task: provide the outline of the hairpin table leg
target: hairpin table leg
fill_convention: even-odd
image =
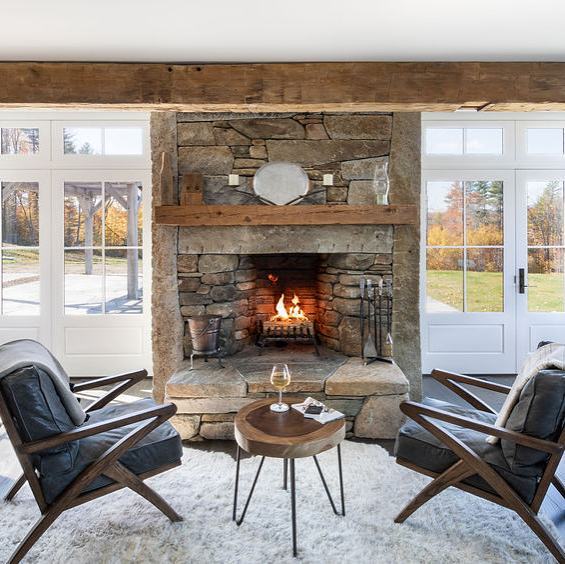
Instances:
[[[236,521],[237,504],[238,492],[239,479],[240,461],[240,448],[237,444],[236,459],[236,474],[234,492],[234,494],[232,520]]]
[[[337,446],[338,461],[339,477],[340,486],[341,504],[341,512],[342,516],[345,516],[345,508],[344,491],[343,480],[342,463],[341,450],[341,446],[339,443]]]
[[[290,470],[291,492],[291,508],[292,530],[293,557],[297,557],[297,534],[296,511],[296,496],[295,473],[295,461],[292,457],[290,460]]]
[[[258,468],[253,482],[247,499],[241,516],[238,520],[236,517],[236,523],[239,527],[243,523],[246,513],[254,492],[255,487],[262,469],[263,464],[265,460],[265,455],[261,459],[261,460]],[[235,510],[235,502],[234,504],[234,512]]]

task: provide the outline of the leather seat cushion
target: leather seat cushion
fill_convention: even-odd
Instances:
[[[75,441],[78,445],[78,452],[71,470],[59,473],[58,468],[51,467],[48,460],[42,462],[40,481],[46,501],[50,504],[85,468],[126,435],[144,422],[140,422]],[[178,463],[182,456],[182,445],[180,436],[169,422],[165,422],[142,439],[119,458],[120,462],[131,471],[136,474],[141,474],[158,468],[165,465]],[[110,419],[159,406],[152,399],[145,399],[126,404],[112,404],[101,409],[90,413],[90,419],[86,425],[102,422]],[[102,476],[93,481],[84,491],[90,491],[112,483],[109,478]]]
[[[400,429],[395,446],[395,455],[400,458],[426,469],[438,473],[442,472],[459,460],[458,456],[432,434],[412,420],[408,420]],[[511,470],[506,460],[499,444],[493,445],[486,442],[486,435],[478,432],[435,420],[434,422],[447,430],[468,446],[486,462],[509,483],[526,502],[530,503],[534,496],[539,476],[522,476],[514,474]],[[429,398],[425,398],[422,403],[458,415],[465,416],[484,423],[494,424],[496,416],[486,412],[482,412],[471,407],[464,407]],[[473,475],[464,482],[491,493],[495,492],[479,475]]]

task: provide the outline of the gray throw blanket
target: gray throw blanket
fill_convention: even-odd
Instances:
[[[74,424],[78,426],[85,422],[86,415],[70,388],[70,380],[63,368],[54,356],[41,343],[28,339],[24,339],[9,342],[0,346],[0,380],[18,369],[32,365],[44,371],[49,375],[60,398]]]

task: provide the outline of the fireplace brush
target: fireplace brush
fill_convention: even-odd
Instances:
[[[360,279],[360,315],[359,313],[360,321],[360,327],[361,347],[361,351],[362,359],[365,360],[364,353],[364,346],[363,348],[364,340],[364,333],[365,321],[364,306],[365,284],[365,278],[362,276]]]
[[[360,318],[361,340],[361,352],[365,365],[378,361],[392,363],[392,347],[388,346],[389,340],[391,345],[390,329],[391,310],[391,294],[388,289],[383,293],[383,283],[381,278],[378,289],[371,280],[363,277],[360,280]],[[384,323],[386,330],[386,335],[383,330],[383,301],[384,303]],[[365,315],[365,301],[367,305],[367,315]],[[367,323],[367,334],[365,334],[365,327]]]

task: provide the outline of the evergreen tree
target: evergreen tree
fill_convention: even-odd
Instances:
[[[63,130],[64,154],[76,154],[76,147],[74,139],[74,134],[70,133],[65,127]]]
[[[81,147],[78,152],[80,153],[78,154],[85,154],[89,155],[90,154],[94,154],[94,150],[91,145],[87,142],[85,142]]]

